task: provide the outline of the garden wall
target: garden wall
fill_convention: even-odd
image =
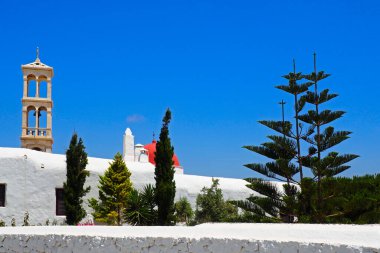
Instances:
[[[211,252],[223,253],[246,252],[286,253],[307,252],[335,252],[339,253],[352,252],[380,252],[380,226],[311,225],[263,224],[206,224],[193,227],[103,227],[99,226],[79,227],[17,227],[0,229],[0,252],[89,252],[93,253],[100,252],[149,252],[153,253],[160,252],[192,252],[196,253]]]

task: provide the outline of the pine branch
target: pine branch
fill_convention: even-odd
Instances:
[[[275,131],[288,137],[292,138],[294,137],[291,133],[292,126],[291,122],[287,121],[281,122],[283,121],[267,121],[263,120],[265,121],[257,121],[261,124],[270,128]]]
[[[243,146],[243,148],[245,148],[249,150],[257,153],[264,156],[269,158],[272,159],[278,159],[279,157],[277,153],[273,150],[265,146]]]
[[[314,72],[310,74],[304,75],[303,77],[308,80],[313,82],[317,82],[322,80],[330,76],[330,74],[326,74],[324,71],[320,71],[319,73],[318,71],[317,77],[315,73],[316,72]]]
[[[343,111],[337,111],[325,110],[319,113],[318,113],[314,110],[309,110],[307,114],[299,115],[299,119],[304,122],[313,125],[317,126],[321,126],[329,123],[343,116],[346,113]]]
[[[245,178],[247,179],[243,179],[248,182],[251,189],[267,197],[272,198],[279,201],[280,199],[281,201],[281,195],[278,190],[277,186],[268,181],[265,181],[259,178]]]
[[[267,177],[279,180],[285,182],[287,181],[283,179],[278,177],[275,172],[272,172],[267,166],[267,164],[263,165],[264,164],[259,164],[255,163],[253,164],[249,164],[243,165],[246,167],[250,169]]]
[[[282,85],[274,86],[277,88],[293,95],[296,95],[301,94],[308,90],[308,88],[314,83],[310,82],[309,82],[301,84],[295,84],[294,81],[290,81],[290,84],[288,85]],[[297,79],[297,80],[301,80],[302,78],[301,79]]]

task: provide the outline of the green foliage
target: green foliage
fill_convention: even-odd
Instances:
[[[284,76],[288,84],[275,87],[292,95],[294,107],[294,125],[289,121],[258,121],[283,136],[267,136],[271,140],[258,146],[244,146],[244,148],[271,159],[264,164],[253,163],[244,165],[248,168],[266,177],[284,182],[282,190],[278,185],[255,178],[247,179],[249,183],[248,187],[263,195],[250,197],[245,201],[236,201],[232,203],[250,213],[254,220],[262,220],[294,222],[296,216],[300,222],[326,222],[332,219],[328,217],[337,217],[342,212],[333,213],[333,206],[343,200],[335,194],[325,198],[325,181],[350,168],[350,166],[346,164],[359,156],[352,154],[340,154],[334,151],[325,152],[349,138],[350,131],[336,131],[330,124],[344,115],[344,111],[334,111],[327,109],[321,110],[321,105],[335,98],[338,94],[330,94],[328,89],[318,92],[318,82],[330,76],[322,71],[317,72],[315,64],[313,73],[306,75],[296,71],[294,63],[294,71]],[[310,170],[312,177],[306,177],[304,171],[307,167]],[[308,146],[308,153],[303,155],[305,149],[302,145]],[[309,106],[307,113],[302,111]],[[313,86],[313,91],[309,90]]]
[[[323,196],[323,185],[322,181],[327,178],[333,177],[350,168],[350,166],[346,164],[359,156],[352,154],[345,154],[341,155],[337,152],[331,151],[325,155],[326,151],[334,147],[343,141],[349,138],[351,132],[347,131],[335,131],[334,127],[327,125],[343,116],[346,113],[342,111],[334,111],[327,109],[321,111],[321,106],[337,96],[337,94],[329,94],[328,88],[319,93],[318,88],[319,82],[330,76],[323,71],[317,72],[316,65],[316,57],[314,54],[314,72],[303,76],[307,80],[313,83],[314,91],[307,91],[302,98],[306,103],[310,104],[312,108],[306,113],[298,116],[300,120],[308,124],[315,129],[314,134],[303,139],[310,145],[308,155],[301,158],[301,162],[310,169],[313,175],[313,179],[316,183],[315,190],[317,199],[314,214],[308,214],[312,222],[327,222],[328,215],[326,211],[327,204]],[[301,215],[308,215],[307,213]]]
[[[245,219],[250,218],[255,222],[293,222],[297,207],[297,199],[298,189],[292,184],[284,184],[282,185],[256,178],[248,178],[244,179],[250,184],[246,186],[262,195],[258,196],[252,195],[245,200],[235,201],[230,201],[231,203],[245,211]]]
[[[130,195],[128,198],[125,210],[124,211],[124,217],[125,221],[132,225],[153,225],[155,222],[157,213],[155,209],[154,211],[155,206],[154,201],[154,187],[149,184],[144,187],[142,193],[134,189],[132,190]]]
[[[89,206],[94,209],[93,215],[96,221],[106,223],[112,225],[121,225],[123,222],[123,213],[125,210],[127,201],[132,189],[132,184],[130,180],[131,174],[125,164],[120,153],[116,153],[113,161],[105,172],[103,176],[99,176],[99,201],[93,198],[89,200]]]
[[[322,181],[323,197],[325,200],[325,207],[327,215],[327,222],[332,223],[344,223],[367,224],[371,224],[380,223],[380,174],[375,175],[357,176],[351,178],[327,178]]]
[[[84,186],[86,179],[89,175],[89,172],[85,169],[88,162],[87,155],[81,137],[78,142],[78,137],[76,133],[74,133],[71,139],[69,148],[66,152],[66,162],[67,166],[66,181],[63,186],[64,194],[64,201],[66,216],[66,222],[70,225],[74,225],[78,223],[86,216],[86,212],[82,206],[83,201],[83,197],[90,191],[90,187],[84,188]]]
[[[181,197],[175,204],[175,213],[177,222],[184,222],[187,224],[189,224],[192,219],[194,215],[194,213],[190,204],[187,198],[185,197]]]
[[[163,119],[163,125],[160,133],[159,140],[156,145],[155,160],[156,165],[155,172],[156,189],[155,200],[158,208],[157,221],[159,225],[172,225],[175,223],[174,208],[174,199],[176,190],[174,178],[174,169],[173,162],[172,158],[174,154],[174,149],[171,144],[171,141],[169,137],[169,129],[168,127],[171,120],[171,112],[168,108]]]
[[[0,227],[5,227],[6,225],[4,221],[0,219]]]
[[[155,188],[152,184],[148,184],[146,185],[145,185],[141,194],[142,196],[142,198],[148,207],[151,215],[151,219],[147,221],[147,224],[145,225],[155,225],[157,222],[157,213],[155,199]]]
[[[132,225],[146,225],[151,218],[152,214],[150,212],[149,207],[145,202],[142,197],[141,193],[135,189],[133,189],[130,194],[127,201],[125,210],[124,211],[124,217],[125,221]]]
[[[238,216],[238,209],[229,203],[224,200],[222,190],[218,187],[219,183],[219,179],[212,179],[212,184],[210,188],[204,187],[198,195],[196,199],[196,203],[195,220],[197,223],[216,222],[225,222],[235,220]]]

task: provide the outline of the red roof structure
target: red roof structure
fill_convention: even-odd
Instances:
[[[155,156],[157,140],[153,140],[152,143],[145,145],[144,148],[148,150],[148,158],[149,162],[155,165]],[[173,158],[174,166],[176,167],[180,167],[180,164],[177,156],[174,153]]]

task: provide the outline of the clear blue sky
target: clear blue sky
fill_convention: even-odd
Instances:
[[[169,131],[173,144],[186,173],[241,178],[255,175],[242,165],[246,163],[263,161],[262,157],[240,148],[244,145],[261,144],[272,132],[256,122],[263,119],[280,119],[280,108],[277,103],[282,99],[288,101],[286,114],[290,115],[291,97],[275,89],[275,85],[283,82],[281,76],[292,70],[291,62],[294,57],[301,72],[312,72],[312,55],[315,50],[318,55],[318,67],[333,75],[320,85],[341,95],[330,104],[330,108],[346,110],[347,114],[335,126],[340,129],[353,131],[352,138],[337,147],[338,151],[360,154],[360,158],[351,163],[353,167],[346,175],[380,172],[380,153],[378,147],[380,139],[380,92],[378,74],[380,70],[380,1],[229,1],[217,0],[188,1],[184,0],[162,1],[21,1],[0,1],[0,35],[1,65],[0,121],[1,125],[0,146],[20,147],[22,80],[20,65],[34,61],[36,47],[40,46],[41,60],[54,68],[53,91],[53,115],[54,153],[64,153],[74,130],[83,138],[90,156],[112,158],[115,153],[122,150],[122,136],[126,127],[131,127],[137,143],[147,144],[152,140],[152,131],[159,132],[164,111],[170,106],[174,117]]]

